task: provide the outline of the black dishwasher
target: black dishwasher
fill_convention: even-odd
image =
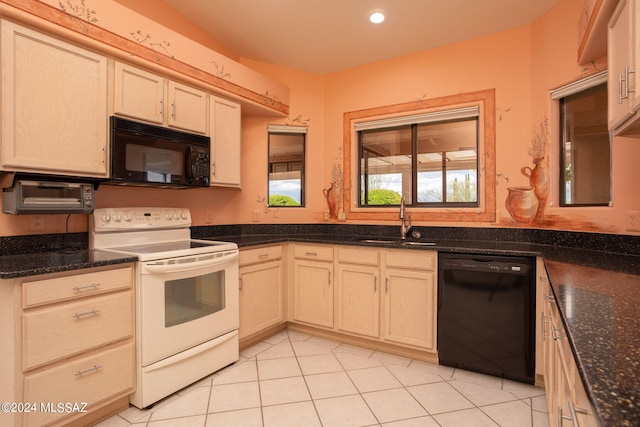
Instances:
[[[535,377],[535,258],[528,257],[481,255],[461,253],[439,253],[438,298],[438,353],[440,364],[533,384]]]

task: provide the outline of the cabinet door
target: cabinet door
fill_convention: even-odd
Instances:
[[[173,127],[204,134],[207,132],[207,124],[208,120],[207,107],[207,93],[169,80],[168,89],[168,125]]]
[[[413,270],[387,269],[385,273],[384,293],[384,325],[383,336],[385,340],[419,347],[434,351],[436,346],[436,289],[434,272]]]
[[[618,5],[609,23],[608,35],[609,103],[609,129],[614,129],[625,120],[630,117],[633,111],[632,106],[632,99],[633,93],[629,91],[635,89],[635,82],[629,81],[635,79],[634,66],[633,29],[633,14],[634,5],[632,0],[621,0]]]
[[[302,260],[296,260],[294,263],[294,308],[293,312],[294,320],[312,324],[318,326],[333,327],[333,310],[334,306],[333,279],[333,263]]]
[[[145,71],[122,63],[116,62],[115,67],[115,78],[114,113],[158,124],[163,124],[164,120],[164,79],[160,76]]]
[[[342,331],[363,335],[375,338],[379,337],[379,267],[345,264],[339,264],[337,268],[337,328]]]
[[[274,261],[240,268],[239,297],[240,315],[239,338],[243,338],[277,324],[283,321],[282,267],[282,261]]]
[[[2,123],[2,168],[8,170],[29,171],[99,177],[107,175],[107,61],[105,57],[9,22],[2,20],[2,96]]]
[[[210,96],[211,100],[210,105],[211,163],[211,186],[223,186],[240,187],[240,166],[241,142],[240,138],[241,114],[241,109],[239,104],[220,98],[214,96]]]
[[[550,420],[555,420],[554,416],[557,412],[555,402],[557,398],[556,383],[556,368],[555,364],[556,358],[556,353],[554,339],[553,320],[555,317],[555,302],[548,284],[543,288],[543,302],[542,327],[543,349],[542,353],[544,366],[544,378],[546,398],[548,411],[550,415]]]

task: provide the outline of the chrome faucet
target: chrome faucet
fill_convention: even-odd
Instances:
[[[403,196],[401,199],[399,218],[401,221],[401,240],[405,240],[408,233],[411,229],[412,228],[411,221],[411,215],[408,216],[408,223],[405,222],[405,200]]]

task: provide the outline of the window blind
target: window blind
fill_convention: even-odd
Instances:
[[[394,127],[406,125],[430,123],[450,120],[470,118],[474,118],[479,116],[479,106],[470,107],[443,111],[432,112],[407,116],[395,117],[369,121],[355,123],[353,128],[357,131]]]
[[[285,133],[306,134],[309,127],[305,126],[299,126],[279,125],[268,125],[268,133]]]

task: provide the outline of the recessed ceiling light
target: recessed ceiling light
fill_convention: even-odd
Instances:
[[[385,20],[385,16],[382,10],[376,10],[371,12],[369,18],[371,22],[375,24],[379,24],[383,22]]]

